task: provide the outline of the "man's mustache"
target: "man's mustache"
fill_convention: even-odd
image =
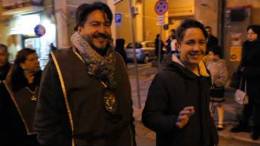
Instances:
[[[103,33],[97,33],[93,35],[93,38],[100,38],[107,39],[111,40],[112,39],[111,35]]]
[[[202,55],[206,53],[203,51],[191,51],[189,54],[193,56],[194,55]]]

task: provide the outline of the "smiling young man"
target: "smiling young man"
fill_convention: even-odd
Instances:
[[[156,146],[215,146],[218,142],[216,130],[214,123],[209,111],[209,100],[210,78],[202,61],[204,55],[206,50],[206,45],[207,33],[201,23],[195,20],[187,19],[182,22],[176,31],[177,45],[179,53],[178,57],[173,54],[171,62],[165,66],[166,67],[156,75],[152,82],[149,90],[147,100],[143,112],[142,120],[144,125],[156,132]]]
[[[38,140],[42,145],[51,146],[135,146],[135,137],[132,112],[132,104],[130,92],[130,85],[125,65],[122,57],[112,49],[111,27],[112,19],[112,12],[106,4],[100,2],[96,2],[92,4],[83,4],[77,8],[76,19],[77,23],[74,32],[71,37],[72,50],[59,50],[51,54],[51,59],[44,72],[41,84],[40,97],[36,113],[35,128],[38,134]]]

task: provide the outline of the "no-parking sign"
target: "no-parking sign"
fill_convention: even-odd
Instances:
[[[168,10],[168,2],[165,0],[158,0],[155,5],[155,11],[157,14],[158,15],[164,15]]]
[[[46,32],[46,30],[44,26],[40,24],[36,25],[34,29],[35,35],[39,37],[43,36]]]
[[[115,16],[115,21],[116,25],[120,25],[122,21],[122,14],[120,13],[116,13]]]

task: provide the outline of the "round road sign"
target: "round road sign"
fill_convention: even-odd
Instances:
[[[168,4],[166,0],[158,0],[155,5],[155,11],[158,15],[162,15],[166,13],[168,10]]]
[[[35,26],[34,31],[36,35],[36,36],[40,37],[44,35],[46,32],[46,30],[44,26],[40,24],[39,24]]]

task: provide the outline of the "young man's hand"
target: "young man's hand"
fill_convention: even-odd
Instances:
[[[183,108],[180,112],[178,116],[177,123],[176,121],[176,126],[179,128],[184,128],[182,127],[186,126],[189,121],[190,117],[191,116],[195,113],[195,109],[194,106],[187,106]]]

